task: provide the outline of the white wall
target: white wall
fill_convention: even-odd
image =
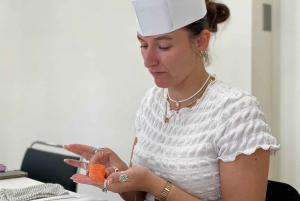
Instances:
[[[300,128],[300,92],[300,83],[299,81],[300,75],[299,71],[300,63],[299,57],[300,53],[300,42],[299,38],[300,32],[300,2],[297,0],[290,0],[287,4],[285,1],[277,0],[273,0],[274,6],[274,17],[278,25],[274,27],[274,79],[274,92],[273,97],[274,101],[273,105],[274,113],[274,117],[273,119],[275,131],[279,137],[279,140],[282,146],[279,157],[279,177],[281,181],[286,182],[294,186],[299,190],[300,188],[300,174],[299,172],[300,162],[299,158],[300,154],[300,147],[299,149],[300,138],[299,134]]]
[[[298,146],[300,141],[299,133],[300,133],[300,85],[300,56],[299,58],[300,52],[300,37],[299,39],[300,31],[300,1],[297,1],[296,4],[297,13],[296,20],[296,28],[297,36],[295,40],[296,42],[296,54],[297,56],[295,57],[296,63],[296,71],[294,79],[296,80],[295,94],[296,98],[296,108],[294,112],[295,112],[295,122],[296,128],[294,133],[297,137],[297,141],[298,143],[295,147],[296,156],[294,157],[298,159],[299,160],[296,160],[295,168],[300,167],[300,162],[299,158],[300,154],[300,147]],[[298,190],[300,190],[300,175],[298,171],[297,172],[296,179],[295,183]]]
[[[96,147],[109,147],[113,149],[127,162],[129,161],[134,136],[132,131],[135,113],[146,90],[153,84],[152,79],[143,66],[136,34],[134,11],[130,1],[78,0],[0,0],[0,7],[0,121],[0,161],[7,165],[9,169],[19,169],[26,149],[34,140],[40,140],[64,144],[73,143],[80,143],[92,145]],[[94,187],[79,185],[79,193],[90,193],[114,200],[120,200],[119,196],[105,195]]]
[[[224,23],[219,29],[216,35],[213,36],[210,44],[211,56],[212,63],[207,70],[212,73],[216,74],[218,78],[233,86],[237,86],[250,92],[252,91],[252,69],[252,64],[252,0],[245,0],[241,1],[235,0],[224,0],[220,2],[223,2],[230,8],[231,14],[229,21]]]
[[[273,29],[270,31],[263,31],[263,4],[267,4],[272,6],[272,8],[274,7],[272,4],[272,0],[256,0],[252,2],[253,6],[252,27],[252,93],[258,100],[265,115],[267,123],[271,127],[272,133],[278,139],[278,133],[274,130],[273,119],[273,41],[274,27],[277,23],[273,18]],[[279,159],[278,155],[281,152],[277,152],[276,157],[271,157],[271,161],[269,175],[269,179],[274,180],[278,180],[278,169]]]

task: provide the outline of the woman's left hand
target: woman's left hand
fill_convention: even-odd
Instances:
[[[81,161],[78,160],[68,159],[63,160],[68,164],[79,168],[84,168],[84,164],[88,164],[87,169],[86,175],[78,174],[74,174],[71,178],[74,182],[84,184],[92,185],[101,188],[103,188],[103,183],[93,181],[89,176],[89,171],[88,167],[93,164],[103,164],[106,168],[106,176],[107,176],[113,172],[114,172],[116,167],[120,170],[127,170],[128,166],[123,162],[115,152],[108,148],[99,151],[94,154],[93,155],[94,148],[90,146],[79,144],[72,144],[68,145],[65,145],[64,148],[65,149],[91,161],[87,162]]]
[[[108,183],[107,189],[110,191],[117,193],[123,192],[138,191],[142,191],[149,192],[152,185],[149,185],[153,179],[155,175],[145,168],[140,166],[136,167],[132,167],[123,172],[128,178],[127,180],[123,182],[119,181],[120,176],[123,174],[121,171],[112,173],[107,177]]]

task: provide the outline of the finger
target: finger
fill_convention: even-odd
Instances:
[[[89,176],[80,174],[74,174],[71,178],[74,182],[82,184],[86,184],[95,186],[101,188],[103,187],[103,183],[99,182],[96,182],[92,180]]]
[[[71,144],[67,145],[64,145],[64,147],[65,149],[78,155],[80,155],[85,158],[90,155],[93,151],[93,147],[85,145],[77,144]]]
[[[106,168],[106,177],[107,177],[113,173],[116,172],[120,171],[119,170],[118,168],[113,166],[114,167],[110,167]]]
[[[108,182],[108,186],[109,185],[120,182],[130,182],[128,175],[128,174],[125,173],[127,172],[121,171],[120,172],[116,172],[111,174],[107,177]]]
[[[79,155],[84,158],[88,158],[93,152],[94,148],[90,146],[78,144],[68,144],[70,145],[65,145],[63,146],[66,150],[76,154]]]
[[[85,166],[85,164],[86,162],[76,160],[72,159],[66,159],[63,161],[70,165],[75,166],[73,167],[84,168]],[[88,165],[87,168],[88,170]]]
[[[105,148],[104,151],[99,151],[97,152],[91,157],[90,162],[92,164],[98,164],[96,163],[100,164],[99,163],[103,164],[109,162],[110,162],[109,159],[110,153],[109,153],[107,148]]]

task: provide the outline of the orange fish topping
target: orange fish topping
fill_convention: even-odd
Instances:
[[[104,165],[100,164],[92,164],[91,166],[90,164],[89,171],[89,177],[93,180],[97,182],[102,182],[103,184],[104,180],[105,174],[106,169]]]

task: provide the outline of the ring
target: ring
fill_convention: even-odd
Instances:
[[[115,172],[118,172],[119,170],[117,167],[113,166],[112,167],[114,168]]]
[[[99,151],[101,151],[102,154],[104,154],[104,149],[106,148],[98,148],[100,149],[95,149],[94,152],[94,154],[98,152]]]
[[[124,171],[121,171],[121,175],[119,176],[119,180],[120,182],[124,182],[128,180],[128,175],[125,174]]]
[[[89,164],[88,162],[84,162],[83,169],[87,170],[89,168],[87,168]]]
[[[93,148],[93,152],[88,156],[87,160],[89,161],[92,157],[92,156],[98,152],[99,151],[101,151],[103,155],[104,153],[104,149],[106,148],[102,148],[96,149],[98,148]]]
[[[107,179],[105,179],[104,182],[103,186],[102,191],[106,193],[107,191]]]

